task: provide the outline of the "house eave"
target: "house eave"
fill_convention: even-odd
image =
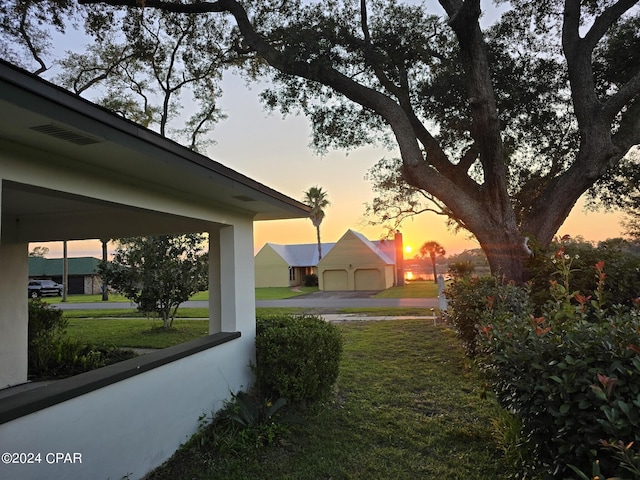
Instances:
[[[4,61],[0,61],[0,107],[3,113],[0,123],[0,140],[18,146],[22,145],[36,157],[40,151],[69,160],[71,167],[89,169],[143,184],[147,188],[165,189],[167,194],[195,198],[204,203],[220,205],[233,210],[245,212],[256,220],[266,220],[307,217],[309,213],[309,207],[248,177],[119,116],[82,98],[39,78]]]

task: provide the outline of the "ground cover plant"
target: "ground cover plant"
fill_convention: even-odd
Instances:
[[[56,378],[64,378],[98,368],[136,356],[134,352],[116,347],[109,343],[86,341],[68,336],[69,321],[63,316],[63,312],[39,300],[29,300],[28,353],[28,376],[30,380],[38,380]]]
[[[493,421],[500,411],[495,402],[481,399],[482,380],[466,359],[451,329],[418,320],[398,320],[394,321],[348,322],[337,324],[343,336],[343,353],[337,385],[330,399],[295,413],[304,418],[304,423],[284,426],[272,443],[259,445],[227,442],[218,437],[215,446],[200,436],[191,440],[167,464],[150,474],[149,479],[187,478],[232,480],[264,478],[277,479],[360,479],[375,480],[424,478],[482,480],[507,479],[512,472],[503,460],[498,437],[492,429]]]

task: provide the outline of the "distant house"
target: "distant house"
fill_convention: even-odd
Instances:
[[[75,257],[67,259],[68,265],[68,282],[67,294],[98,294],[102,292],[102,282],[98,273],[99,259],[92,257]],[[34,279],[50,279],[58,283],[63,284],[63,263],[64,259],[60,258],[29,257],[28,271],[29,278]]]
[[[301,285],[308,274],[317,273],[318,257],[318,249],[317,244],[303,244],[285,245],[270,243],[266,243],[255,257],[255,277],[256,287],[284,287]],[[322,243],[322,252],[325,256],[336,243]]]
[[[318,276],[320,289],[330,291],[353,290],[383,290],[398,284],[398,278],[402,279],[402,273],[398,274],[398,267],[402,262],[401,236],[397,235],[396,240],[384,240],[372,242],[363,235],[352,230],[348,230],[318,264]],[[395,255],[398,250],[400,255]]]
[[[323,258],[318,262],[317,244],[283,245],[268,243],[259,251],[255,258],[255,271],[256,287],[280,287],[300,285],[307,273],[317,273],[320,290],[383,290],[399,283],[398,279],[403,279],[402,266],[402,236],[398,232],[393,240],[370,241],[362,234],[349,229],[337,243],[322,243]]]

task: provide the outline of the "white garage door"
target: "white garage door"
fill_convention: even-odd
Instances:
[[[355,290],[383,290],[384,288],[382,284],[380,271],[377,269],[359,269],[355,271]]]
[[[348,290],[348,279],[346,270],[325,270],[323,273],[323,290],[329,291],[344,290]]]

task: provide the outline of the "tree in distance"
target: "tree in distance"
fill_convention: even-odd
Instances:
[[[318,256],[319,254],[318,260],[322,259],[322,252],[320,230],[320,226],[325,216],[325,212],[324,209],[330,205],[327,192],[323,191],[322,187],[314,186],[309,189],[305,194],[303,202],[311,207],[309,217],[316,229],[317,238]]]
[[[186,301],[194,294],[207,289],[208,257],[204,250],[205,235],[201,234],[185,234],[127,238],[118,239],[116,251],[111,262],[101,262],[99,271],[105,283],[138,305],[138,310],[147,314],[156,312],[162,320],[164,328],[170,328],[180,304]]]
[[[44,258],[49,252],[49,248],[44,246],[35,246],[32,251],[29,252],[29,257],[37,257]]]
[[[613,206],[639,188],[625,174],[640,171],[640,164],[631,154],[640,142],[640,0],[580,0],[498,1],[502,8],[500,18],[487,28],[480,22],[487,9],[480,0],[438,0],[447,18],[429,13],[426,4],[388,0],[299,1],[263,0],[250,1],[90,0],[11,0],[0,10],[7,17],[0,27],[21,40],[23,48],[42,58],[44,24],[61,25],[61,15],[84,18],[86,33],[117,32],[134,45],[147,12],[158,10],[168,15],[231,19],[212,28],[222,28],[221,45],[250,78],[269,78],[273,86],[261,95],[267,106],[288,113],[303,112],[312,122],[313,144],[319,151],[380,143],[397,148],[398,159],[382,159],[370,173],[377,196],[370,211],[390,220],[430,209],[447,217],[454,226],[471,231],[486,254],[492,272],[518,282],[527,280],[528,239],[547,247],[580,197],[587,193],[596,205]]]
[[[419,258],[423,260],[430,259],[432,268],[434,283],[437,283],[437,276],[436,257],[443,257],[447,254],[445,250],[437,241],[427,241],[421,246],[418,254]]]

